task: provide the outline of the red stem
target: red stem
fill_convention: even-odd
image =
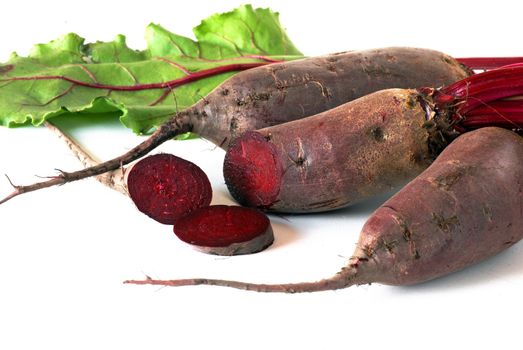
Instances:
[[[521,128],[523,125],[523,100],[498,100],[478,107],[468,112],[465,119],[459,124],[467,129],[471,129],[486,126],[498,126],[508,128]]]
[[[485,126],[499,126],[514,129],[523,129],[523,101],[514,99],[523,97],[523,65],[516,64],[510,66],[476,74],[434,92],[433,97],[437,110],[454,110],[451,119],[457,120],[456,130],[460,131]]]
[[[477,107],[493,101],[516,96],[523,95],[523,66],[517,66],[515,67],[501,68],[474,75],[450,85],[438,91],[443,95],[436,97],[436,104],[439,98],[447,100],[449,95],[463,102],[459,109],[460,114],[465,114]]]
[[[241,63],[225,65],[193,72],[186,76],[172,80],[164,82],[130,85],[109,85],[98,83],[91,83],[60,75],[39,76],[13,77],[2,79],[0,79],[0,82],[32,80],[62,80],[67,81],[79,86],[100,89],[106,89],[116,91],[136,91],[150,89],[154,89],[173,88],[182,85],[208,77],[228,72],[245,70],[272,63],[273,61],[266,60],[263,62]]]
[[[523,57],[468,57],[464,58],[457,58],[456,60],[465,65],[471,69],[478,70],[486,70],[495,69],[504,66],[511,65],[515,63],[519,63],[523,62]]]

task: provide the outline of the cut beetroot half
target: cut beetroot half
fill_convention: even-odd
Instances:
[[[251,207],[267,208],[277,201],[282,177],[282,167],[279,160],[278,153],[275,146],[262,135],[257,132],[246,132],[231,144],[225,156],[223,170],[225,182],[231,194],[240,204]]]
[[[273,231],[268,217],[260,211],[255,209],[236,206],[216,205],[197,209],[174,223],[173,231],[181,240],[192,245],[197,249],[206,253],[226,256],[255,253],[263,250],[272,244],[274,240]]]
[[[131,168],[127,175],[127,187],[131,198],[139,210],[159,222],[165,224],[172,224],[178,219],[188,214],[194,210],[209,205],[212,198],[212,189],[208,178],[201,168],[188,161],[170,154],[157,154],[142,159]]]

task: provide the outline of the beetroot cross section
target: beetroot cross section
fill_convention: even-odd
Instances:
[[[246,132],[231,145],[225,156],[223,172],[226,184],[233,197],[242,205],[253,207],[268,208],[277,200],[280,188],[282,173],[281,166],[276,148],[267,138],[257,132]]]
[[[199,250],[208,253],[222,255],[229,255],[248,254],[258,252],[271,245],[274,240],[273,231],[268,217],[260,211],[255,209],[237,206],[213,205],[196,210],[176,221],[173,227],[174,233],[183,241],[192,245]]]
[[[201,168],[193,163],[170,154],[157,154],[145,158],[136,163],[129,172],[127,178],[127,185],[130,196],[139,210],[160,223],[172,224],[179,218],[198,208],[208,206],[212,198],[212,189],[208,178]]]

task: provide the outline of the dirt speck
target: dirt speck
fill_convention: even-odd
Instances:
[[[457,216],[456,215],[450,216],[452,217],[445,218],[441,215],[436,213],[432,213],[432,221],[444,232],[449,232],[457,225],[459,225],[459,220]]]
[[[328,64],[326,67],[328,71],[333,72],[337,72],[337,69],[335,65],[333,64]]]
[[[438,176],[438,177],[432,179],[432,183],[438,187],[446,191],[450,191],[452,187],[456,184],[465,173],[466,169],[462,168],[458,168],[446,174]]]
[[[369,134],[372,139],[378,142],[383,142],[385,138],[383,129],[379,126],[374,126],[369,130]]]
[[[417,96],[415,96],[411,94],[411,95],[406,101],[406,107],[410,109],[413,109],[417,107],[418,105],[418,103]]]
[[[234,132],[238,127],[238,122],[237,118],[233,117],[232,117],[230,121],[230,126],[229,124],[230,131]]]
[[[443,56],[442,59],[442,61],[450,65],[454,64],[453,63],[453,62],[449,57],[445,56]]]
[[[269,100],[270,96],[270,93],[252,93],[248,95],[251,100],[254,101],[265,101]]]
[[[492,209],[485,203],[482,210],[484,217],[490,222],[492,222]]]

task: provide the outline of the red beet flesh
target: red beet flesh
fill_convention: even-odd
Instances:
[[[274,240],[272,228],[268,217],[263,213],[255,209],[236,206],[215,205],[197,209],[174,223],[173,231],[181,240],[192,245],[197,249],[207,253],[221,255],[231,255],[248,254],[258,252],[270,246]]]
[[[127,185],[130,196],[139,210],[159,222],[165,224],[172,224],[178,219],[188,214],[192,211],[210,204],[212,197],[211,185],[207,176],[198,166],[190,162],[170,154],[157,154],[145,158],[136,163],[129,172],[127,178]]]
[[[277,151],[274,145],[267,141],[264,136],[256,132],[246,132],[243,136],[239,137],[230,147],[225,157],[223,170],[227,185],[232,195],[240,204],[262,208],[267,207],[274,203],[278,195],[283,171],[277,155]]]

